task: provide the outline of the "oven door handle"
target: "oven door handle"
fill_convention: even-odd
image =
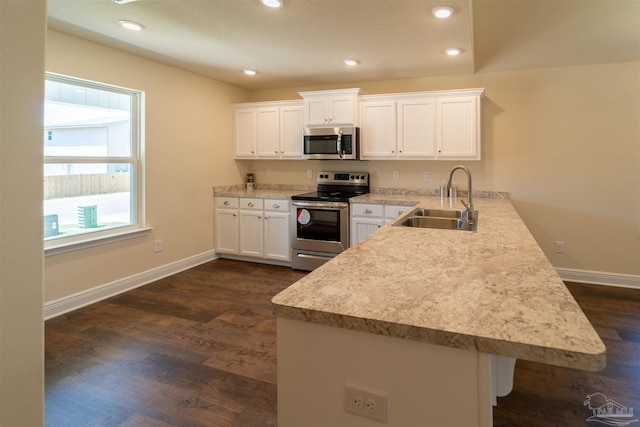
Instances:
[[[327,210],[334,209],[348,208],[348,203],[342,202],[313,202],[295,201],[291,203],[293,207],[301,207],[319,209],[323,209]]]

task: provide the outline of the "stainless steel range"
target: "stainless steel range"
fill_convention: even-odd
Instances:
[[[365,172],[322,172],[317,173],[317,191],[298,195],[292,196],[292,268],[309,271],[313,270],[348,248],[350,236],[349,227],[350,218],[349,211],[349,198],[369,192],[369,174]]]

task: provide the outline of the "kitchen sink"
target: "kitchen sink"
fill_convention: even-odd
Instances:
[[[418,228],[426,228],[451,230],[472,231],[477,231],[478,212],[474,210],[474,220],[472,224],[467,223],[467,210],[443,209],[428,209],[418,208],[413,211],[409,212],[406,218],[395,224],[395,226],[400,226]]]
[[[428,217],[451,218],[466,218],[467,214],[466,210],[446,209],[427,209],[419,208],[412,212],[411,211],[411,216],[422,217]]]

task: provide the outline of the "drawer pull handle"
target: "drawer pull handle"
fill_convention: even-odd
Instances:
[[[372,210],[368,208],[363,211],[368,214],[372,213]]]
[[[273,208],[278,209],[280,208],[280,205],[279,204],[275,204],[274,203]]]
[[[224,201],[224,205],[227,206],[231,203],[228,201]]]
[[[254,203],[253,202],[249,202],[248,205],[249,207],[253,207],[254,205]]]

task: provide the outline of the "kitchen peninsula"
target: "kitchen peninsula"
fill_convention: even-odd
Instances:
[[[278,421],[280,426],[323,425],[375,426],[381,423],[366,418],[366,411],[382,412],[388,426],[490,426],[496,397],[509,393],[515,358],[591,371],[602,370],[605,365],[605,346],[508,200],[475,198],[479,219],[477,232],[415,228],[395,226],[402,218],[392,222],[272,298],[278,326]],[[351,203],[397,203],[404,199],[425,208],[449,207],[449,200],[436,197],[393,196],[372,193],[352,199]],[[346,386],[372,390],[378,398],[364,402],[364,417],[345,412],[349,405],[361,406],[361,401],[349,402]]]

